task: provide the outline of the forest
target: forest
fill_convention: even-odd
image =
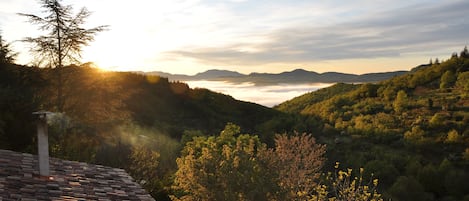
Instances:
[[[466,200],[469,192],[463,181],[468,179],[469,143],[469,98],[469,54],[466,47],[459,55],[454,52],[449,60],[418,66],[407,74],[377,83],[355,84],[339,84],[304,95],[278,105],[275,109],[289,113],[315,117],[320,120],[321,127],[315,129],[320,132],[319,141],[328,145],[328,157],[342,162],[350,167],[364,167],[365,171],[372,172],[380,179],[380,189],[384,196],[398,200]]]

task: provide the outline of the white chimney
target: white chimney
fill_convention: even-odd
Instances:
[[[34,113],[32,114],[37,116],[37,131],[38,151],[39,173],[42,176],[47,176],[47,178],[50,174],[49,163],[49,150],[48,139],[47,120],[47,116],[50,112],[43,111],[39,111],[37,112],[32,112]]]

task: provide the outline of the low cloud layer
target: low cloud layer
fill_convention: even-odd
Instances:
[[[206,88],[211,90],[217,92],[229,95],[236,99],[244,101],[252,102],[269,107],[272,107],[279,104],[283,102],[312,91],[315,91],[321,88],[327,87],[333,85],[328,83],[300,84],[288,84],[268,85],[258,86],[252,83],[243,83],[241,84],[218,81],[187,81],[188,85],[192,88]]]

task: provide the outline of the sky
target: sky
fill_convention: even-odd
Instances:
[[[109,30],[98,34],[90,45],[83,48],[82,62],[93,62],[99,67],[110,70],[130,71],[161,71],[177,74],[186,74],[191,75],[211,69],[223,69],[237,71],[242,73],[259,72],[279,73],[299,68],[319,72],[340,72],[361,74],[372,72],[383,72],[399,70],[408,70],[433,58],[448,59],[452,52],[460,52],[469,42],[469,23],[467,12],[469,8],[469,1],[465,0],[277,0],[137,0],[130,1],[109,0],[62,0],[63,5],[72,5],[76,11],[85,6],[92,13],[84,27],[89,28],[101,25],[110,25]],[[27,44],[18,41],[24,38],[39,35],[38,27],[28,23],[25,18],[15,13],[27,13],[45,16],[38,0],[0,0],[0,29],[4,40],[11,43],[15,51],[19,52],[17,63],[30,64],[32,60]]]

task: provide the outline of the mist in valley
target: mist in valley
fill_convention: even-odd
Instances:
[[[293,98],[309,92],[315,91],[319,89],[334,85],[330,83],[316,83],[294,84],[287,84],[265,85],[257,85],[253,83],[249,82],[239,83],[234,83],[223,81],[210,81],[202,80],[200,81],[187,81],[187,84],[192,88],[206,88],[211,90],[217,92],[229,95],[236,99],[255,103],[269,107],[272,107]]]

